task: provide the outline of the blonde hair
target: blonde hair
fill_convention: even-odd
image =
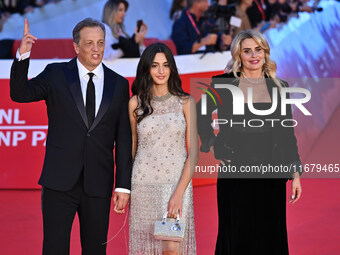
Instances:
[[[267,41],[261,33],[255,30],[244,30],[237,34],[233,40],[230,47],[232,58],[228,63],[226,69],[230,72],[232,71],[235,77],[240,78],[237,73],[243,72],[242,62],[240,57],[241,51],[241,46],[242,42],[246,39],[253,39],[264,51],[265,55],[265,59],[262,72],[268,77],[271,78],[274,82],[279,88],[281,91],[282,85],[280,80],[276,76],[276,72],[277,66],[275,62],[270,58],[270,48]]]
[[[119,38],[119,29],[125,36],[125,37],[129,38],[129,35],[126,33],[125,28],[123,23],[117,24],[119,23],[115,23],[115,15],[118,9],[119,4],[122,3],[124,4],[126,11],[128,7],[128,5],[126,1],[116,1],[108,0],[104,6],[102,18],[102,22],[106,24],[111,28],[112,34],[115,38]]]

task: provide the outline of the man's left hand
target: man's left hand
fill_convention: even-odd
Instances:
[[[121,214],[125,213],[125,208],[129,200],[130,196],[130,194],[121,192],[115,192],[113,197],[114,209],[113,209],[117,214]]]

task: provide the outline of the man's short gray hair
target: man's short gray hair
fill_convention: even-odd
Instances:
[[[74,27],[73,32],[73,41],[77,44],[79,43],[80,37],[80,33],[81,29],[85,28],[86,27],[100,27],[103,31],[105,37],[105,27],[100,21],[92,19],[93,18],[87,18],[81,21]]]

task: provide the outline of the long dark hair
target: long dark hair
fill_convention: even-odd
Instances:
[[[152,44],[145,49],[141,57],[137,67],[136,77],[133,83],[131,88],[132,94],[137,96],[140,100],[138,106],[134,111],[137,117],[138,124],[143,118],[153,113],[153,109],[151,105],[152,93],[153,80],[150,73],[150,70],[156,54],[159,53],[164,53],[170,68],[170,76],[168,82],[168,91],[173,95],[180,97],[187,97],[189,94],[183,91],[182,86],[181,80],[179,76],[177,68],[173,55],[171,51],[165,44],[161,43]]]
[[[181,10],[185,9],[184,8],[183,6],[182,8],[182,4],[183,0],[173,0],[172,5],[170,11],[170,19],[172,19],[175,12]]]

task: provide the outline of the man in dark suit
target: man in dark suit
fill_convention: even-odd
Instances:
[[[29,31],[29,25],[26,19],[24,34],[11,70],[10,83],[10,92],[12,100],[22,103],[44,100],[47,106],[48,122],[48,132],[46,144],[46,151],[42,173],[39,182],[42,187],[42,208],[44,231],[43,254],[53,254],[60,255],[69,254],[70,244],[70,234],[75,214],[78,213],[80,226],[82,254],[100,255],[106,253],[106,245],[112,192],[114,180],[114,166],[113,151],[115,147],[116,173],[116,187],[113,199],[115,212],[124,214],[124,209],[129,199],[132,161],[131,160],[131,130],[128,115],[129,85],[127,80],[102,64],[105,39],[105,27],[99,22],[88,18],[78,23],[73,30],[74,48],[78,56],[69,62],[49,64],[42,73],[29,81],[27,79],[29,56],[32,46],[36,39]]]

